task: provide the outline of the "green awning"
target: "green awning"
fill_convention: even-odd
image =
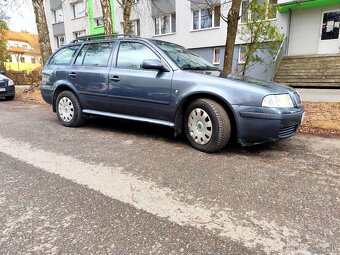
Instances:
[[[289,12],[289,10],[293,10],[291,11],[297,10],[301,10],[311,8],[319,7],[337,4],[340,4],[340,1],[338,0],[299,0],[301,1],[296,0],[294,1],[293,1],[286,3],[279,4],[277,7],[278,11],[281,13]]]

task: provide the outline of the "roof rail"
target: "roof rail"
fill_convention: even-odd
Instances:
[[[96,40],[100,40],[100,39],[104,40],[105,39],[109,39],[113,38],[115,39],[121,37],[139,38],[139,36],[133,35],[121,34],[116,33],[108,35],[102,34],[93,35],[83,36],[79,37],[74,40],[73,40],[69,43],[74,43],[82,41]]]

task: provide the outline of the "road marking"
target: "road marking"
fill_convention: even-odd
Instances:
[[[206,227],[206,229],[218,232],[220,236],[229,238],[244,245],[249,248],[261,248],[268,253],[301,254],[309,254],[307,245],[303,244],[300,235],[295,231],[278,225],[273,222],[250,220],[249,222],[239,221],[233,216],[231,212],[221,210],[216,213],[216,209],[209,209],[200,204],[190,205],[176,199],[175,193],[169,189],[157,187],[156,183],[142,180],[130,174],[126,174],[122,172],[123,168],[105,166],[101,164],[87,163],[72,157],[50,152],[35,148],[28,144],[5,138],[0,136],[0,152],[4,153],[48,172],[56,174],[92,189],[98,191],[107,196],[138,208],[157,216],[166,218],[168,220],[181,225],[189,225],[198,228]]]

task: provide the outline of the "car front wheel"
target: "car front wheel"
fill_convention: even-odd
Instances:
[[[68,91],[62,91],[58,96],[56,102],[56,107],[58,118],[62,125],[66,126],[67,127],[77,127],[83,124],[84,122],[84,118],[82,115],[82,110],[79,101],[75,95],[72,92]]]
[[[184,118],[185,131],[187,138],[189,142],[194,148],[204,152],[214,152],[219,150],[226,146],[229,140],[231,132],[231,127],[230,120],[226,111],[221,105],[214,101],[209,99],[199,99],[194,101],[190,104],[186,110]]]

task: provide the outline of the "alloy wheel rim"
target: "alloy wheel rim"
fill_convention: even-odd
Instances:
[[[191,111],[191,112],[188,118],[188,123],[189,133],[192,139],[198,144],[203,145],[207,144],[210,140],[212,136],[212,122],[210,117],[207,112],[200,108],[196,108]]]
[[[68,122],[69,122],[73,119],[74,115],[74,107],[72,101],[67,97],[62,97],[59,102],[58,107],[58,111],[59,115],[63,121]]]

